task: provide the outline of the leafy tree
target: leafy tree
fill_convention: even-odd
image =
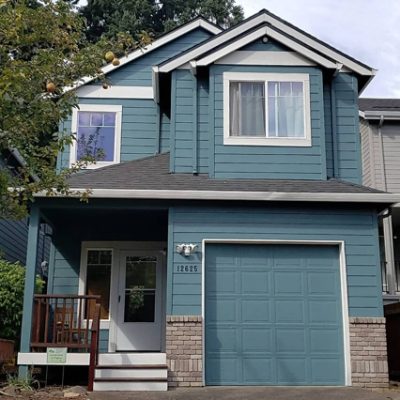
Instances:
[[[104,35],[112,37],[119,32],[128,32],[133,35],[138,32],[143,31],[151,32],[157,36],[172,29],[177,26],[201,15],[215,23],[224,26],[229,26],[243,20],[243,11],[241,6],[235,4],[235,0],[120,0],[88,0],[87,5],[81,8],[80,12],[87,19],[88,29],[87,35],[91,41],[95,41]]]
[[[118,34],[113,41],[102,38],[97,44],[89,44],[85,36],[86,28],[84,19],[74,12],[72,1],[52,0],[0,0],[0,160],[11,149],[17,149],[25,161],[25,165],[12,169],[4,167],[0,169],[0,217],[17,218],[24,216],[35,192],[44,191],[50,193],[55,189],[62,193],[68,190],[65,178],[83,165],[78,164],[75,168],[65,170],[58,174],[55,168],[57,154],[75,138],[69,132],[57,132],[60,122],[68,116],[77,104],[74,90],[65,92],[63,88],[70,86],[84,76],[102,78],[99,68],[105,62],[104,55],[107,50],[113,50],[116,55],[134,48],[137,44],[128,34]]]

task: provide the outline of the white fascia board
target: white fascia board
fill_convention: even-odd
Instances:
[[[149,86],[109,86],[106,90],[100,85],[86,85],[78,89],[76,94],[80,98],[103,98],[138,99],[153,99],[153,88]]]
[[[195,29],[200,27],[213,34],[217,34],[223,31],[222,29],[202,19],[198,19],[186,25],[162,36],[161,38],[157,39],[148,45],[132,52],[126,56],[120,58],[120,64],[117,66],[112,65],[111,63],[101,69],[103,74],[105,75],[144,55],[166,44]],[[64,93],[84,85],[96,79],[95,77],[83,77],[72,86],[64,87]]]
[[[272,201],[305,202],[323,202],[346,203],[350,202],[371,203],[400,203],[400,194],[384,193],[334,193],[286,192],[217,191],[189,190],[145,190],[123,189],[92,189],[70,188],[71,195],[60,195],[57,197],[66,197],[77,198],[83,193],[87,194],[91,198],[111,198],[134,199],[163,199],[186,200],[210,200],[253,201]],[[39,192],[34,197],[47,197],[46,192]]]
[[[239,50],[225,56],[220,59],[215,61],[215,64],[249,65],[276,66],[316,66],[316,63],[292,51],[242,51]]]
[[[337,63],[329,60],[295,41],[280,33],[275,30],[268,27],[267,30],[267,36],[271,37],[281,43],[304,56],[325,67],[331,69],[337,69]]]
[[[20,352],[18,353],[17,364],[20,365],[61,365],[61,364],[54,363],[52,364],[47,362],[47,352],[30,352],[24,353]],[[90,353],[66,353],[66,363],[62,365],[75,365],[78,366],[78,365],[85,366],[89,365]]]
[[[153,66],[152,69],[152,83],[153,97],[154,101],[158,104],[160,100],[159,85],[159,73],[158,66]]]
[[[361,75],[373,76],[376,74],[376,70],[372,68],[365,67],[343,55],[324,45],[318,41],[302,33],[276,18],[268,14],[263,14],[264,21],[269,23],[283,32],[299,40],[305,44],[319,51],[324,54],[330,58],[335,60],[341,63],[353,71],[358,73]]]
[[[171,61],[160,67],[160,73],[167,73],[187,63],[200,56],[204,53],[209,51],[222,44],[234,38],[244,31],[248,31],[252,27],[256,26],[264,21],[263,15],[260,15],[248,21],[241,24],[235,28],[229,30],[220,34],[216,37],[209,40],[205,43],[175,59]]]
[[[363,118],[371,120],[380,120],[382,116],[386,120],[399,120],[400,118],[400,112],[398,111],[387,111],[384,110],[380,111],[364,111],[363,114]]]
[[[282,43],[293,50],[297,53],[327,68],[336,69],[336,63],[325,58],[287,37],[268,27],[264,26],[257,30],[248,34],[223,48],[214,52],[211,54],[197,61],[197,66],[206,66],[224,57],[242,47],[264,36],[268,36],[273,38]],[[271,53],[273,58],[273,52],[262,52],[267,54]]]

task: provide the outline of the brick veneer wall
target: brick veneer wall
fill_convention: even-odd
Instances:
[[[386,329],[385,318],[363,318],[357,317],[355,318],[350,318],[350,347],[352,375],[352,382],[353,386],[370,387],[387,387],[389,382],[387,358]]]
[[[202,316],[167,316],[166,323],[166,348],[168,368],[168,386],[175,387],[202,386],[202,373],[203,369],[202,362]]]

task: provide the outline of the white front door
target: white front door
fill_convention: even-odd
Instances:
[[[161,307],[161,296],[162,274],[160,253],[152,251],[140,252],[130,251],[122,251],[120,256],[118,295],[118,311],[116,327],[116,351],[161,351],[161,322],[162,318]]]

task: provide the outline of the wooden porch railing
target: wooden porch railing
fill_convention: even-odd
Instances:
[[[93,390],[93,385],[95,368],[97,364],[100,321],[100,296],[90,295],[35,295],[34,300],[33,319],[31,347],[32,351],[42,351],[48,347],[65,347],[69,351],[86,352],[90,353],[88,390]]]

